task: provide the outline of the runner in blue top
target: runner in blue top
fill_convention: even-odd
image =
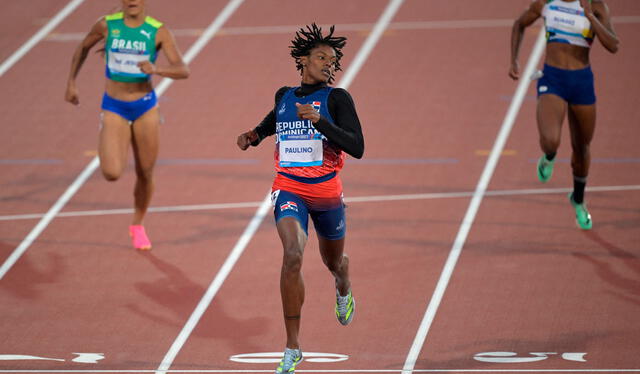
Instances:
[[[106,88],[102,103],[101,121],[98,151],[102,173],[107,180],[112,181],[119,179],[126,164],[129,143],[133,149],[137,179],[134,191],[135,212],[129,230],[135,249],[150,250],[151,244],[142,225],[154,188],[152,174],[158,151],[158,128],[160,121],[156,97],[151,80],[152,75],[177,79],[188,78],[189,70],[184,62],[172,34],[162,23],[146,15],[146,0],[121,0],[121,11],[100,18],[75,50],[66,89],[65,100],[75,105],[79,105],[79,94],[76,84],[76,78],[90,50],[101,40],[105,40]],[[162,50],[168,61],[168,66],[156,66],[155,62],[158,50]]]
[[[590,145],[595,129],[596,112],[593,74],[591,70],[589,56],[590,48],[595,36],[610,53],[617,53],[619,41],[612,26],[608,7],[603,0],[533,0],[529,6],[513,24],[511,42],[511,65],[509,76],[514,79],[519,79],[518,55],[525,28],[531,25],[540,17],[544,17],[547,39],[546,54],[543,75],[538,81],[537,90],[538,94],[537,119],[541,148],[544,154],[538,159],[537,170],[538,177],[541,182],[547,182],[551,176],[557,151],[560,145],[562,122],[567,114],[571,136],[574,189],[569,195],[569,200],[575,211],[577,225],[584,230],[592,229],[592,220],[584,202],[584,194],[590,162]]]

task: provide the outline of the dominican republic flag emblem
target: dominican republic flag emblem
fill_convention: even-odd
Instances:
[[[281,204],[280,206],[280,210],[282,211],[289,210],[298,211],[298,207],[296,203],[292,201],[288,201],[286,202]]]
[[[320,110],[321,102],[317,101],[314,101],[311,103],[314,109],[319,112]]]

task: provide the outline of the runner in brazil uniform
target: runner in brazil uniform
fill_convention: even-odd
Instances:
[[[284,255],[280,281],[287,341],[284,356],[275,373],[293,373],[302,356],[298,340],[301,310],[304,298],[304,287],[301,272],[303,252],[307,239],[308,217],[311,216],[318,238],[323,261],[335,278],[336,290],[335,316],[342,325],[348,325],[354,316],[355,304],[351,291],[348,257],[343,253],[346,228],[346,222],[339,171],[343,168],[346,153],[356,158],[361,158],[364,151],[364,142],[360,124],[352,98],[346,90],[327,86],[333,82],[335,71],[340,70],[341,50],[346,42],[346,38],[333,36],[333,26],[327,36],[323,36],[320,28],[313,24],[297,32],[291,47],[291,53],[302,76],[301,87],[283,87],[275,94],[275,106],[256,128],[240,135],[237,140],[238,146],[245,151],[250,145],[256,146],[266,137],[275,135],[275,163],[276,175],[272,189],[272,200],[277,228],[284,248]]]
[[[142,225],[153,191],[153,181],[152,174],[158,151],[158,128],[160,121],[156,95],[150,78],[153,74],[174,79],[188,78],[189,71],[171,33],[162,23],[145,14],[145,0],[120,0],[122,10],[100,18],[76,49],[73,57],[65,95],[65,100],[75,105],[79,105],[79,94],[76,84],[76,78],[90,50],[101,40],[105,41],[104,53],[106,62],[106,88],[102,103],[101,121],[98,151],[102,173],[108,181],[118,180],[126,166],[129,143],[133,149],[137,179],[134,191],[134,200],[135,211],[129,231],[135,249],[150,250],[151,244]],[[170,65],[162,67],[155,65],[157,53],[161,48]]]
[[[556,153],[560,144],[562,124],[566,113],[568,118],[572,149],[573,190],[569,195],[569,200],[575,211],[577,225],[584,230],[592,229],[592,221],[584,200],[584,194],[590,162],[590,144],[594,134],[596,115],[594,80],[589,59],[590,48],[595,36],[610,53],[617,52],[619,42],[612,26],[608,7],[603,0],[533,0],[530,5],[514,23],[511,40],[511,66],[509,74],[512,79],[519,79],[518,55],[525,28],[534,23],[538,18],[543,17],[546,29],[547,41],[545,63],[542,74],[537,86],[538,97],[537,112],[537,119],[541,148],[544,154],[538,159],[537,170],[538,179],[542,182],[548,181],[552,174]]]

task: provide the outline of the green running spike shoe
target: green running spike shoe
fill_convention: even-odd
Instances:
[[[573,198],[573,191],[568,196],[571,204],[574,208],[576,213],[576,223],[578,227],[584,230],[590,230],[592,227],[592,222],[590,213],[588,211],[584,202],[580,204],[576,203]]]
[[[551,178],[553,171],[554,163],[555,159],[550,161],[545,158],[547,157],[543,154],[538,161],[537,166],[537,175],[540,182],[545,183]]]
[[[346,296],[340,296],[339,292],[336,289],[336,305],[335,310],[337,319],[339,323],[346,326],[351,322],[354,316],[355,312],[355,300],[350,289]]]
[[[295,373],[296,366],[303,361],[302,353],[300,349],[295,349],[285,348],[284,355],[279,365],[276,369],[275,374],[290,373]]]

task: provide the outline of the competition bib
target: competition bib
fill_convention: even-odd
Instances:
[[[149,61],[149,55],[141,54],[130,54],[111,51],[109,54],[108,65],[109,70],[113,73],[130,75],[137,76],[147,76],[140,69],[137,64],[142,61]]]
[[[589,48],[593,40],[594,36],[590,21],[584,16],[584,12],[578,1],[571,3],[556,0],[546,4],[542,13],[544,18],[548,41],[566,43]]]
[[[294,167],[319,166],[323,164],[323,144],[321,134],[309,134],[297,135],[293,134],[289,135],[284,134],[279,137],[279,151],[280,159],[279,166],[284,167]]]

